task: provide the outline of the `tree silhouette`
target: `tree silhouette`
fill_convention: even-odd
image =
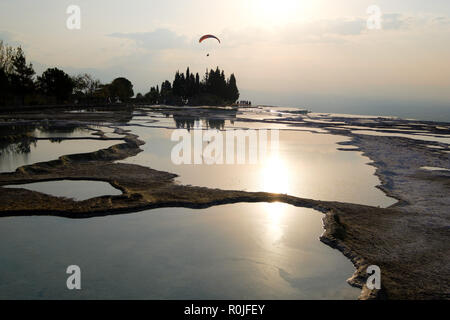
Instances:
[[[166,80],[161,87],[161,91],[158,96],[158,89],[151,87],[149,92],[145,96],[147,101],[155,104],[159,97],[160,103],[179,105],[223,105],[235,103],[239,96],[239,91],[237,87],[235,75],[233,74],[226,80],[225,72],[217,67],[215,70],[207,70],[203,79],[201,81],[198,73],[194,75],[188,66],[185,74],[177,71],[172,83]]]
[[[120,100],[125,102],[134,96],[133,85],[129,80],[123,77],[116,78],[109,84],[103,84],[89,74],[82,74],[71,77],[58,68],[48,68],[34,83],[34,72],[32,63],[28,63],[22,48],[16,49],[5,44],[0,39],[0,105],[11,103],[16,105],[19,100],[22,105],[26,102],[33,104],[47,104],[53,101],[83,103],[89,102],[99,103],[110,102]],[[217,68],[206,71],[202,80],[198,72],[194,74],[188,66],[185,73],[176,72],[173,82],[166,80],[159,86],[151,87],[148,93],[139,95],[135,98],[142,102],[158,103],[174,105],[225,105],[234,103],[240,98],[234,73],[227,79],[224,71]]]
[[[144,96],[140,93],[137,94],[135,100],[136,98],[136,101],[140,102],[144,101]]]
[[[200,78],[198,73],[196,73],[195,80],[194,92],[194,96],[199,94],[201,89]]]
[[[119,78],[114,79],[109,88],[111,96],[112,97],[118,97],[121,101],[125,101],[134,96],[133,87],[132,83],[127,79],[123,77],[119,77]]]
[[[25,96],[33,92],[35,88],[33,78],[35,72],[31,63],[27,64],[25,56],[21,47],[18,47],[14,56],[12,59],[12,74],[10,75],[11,83],[13,90],[21,99],[21,103],[24,104]]]
[[[74,89],[76,94],[80,95],[89,96],[93,96],[99,88],[100,88],[101,84],[100,80],[96,79],[94,79],[94,77],[89,74],[85,73],[86,74],[81,74],[71,78],[74,83]]]
[[[47,96],[55,97],[58,103],[63,102],[68,99],[72,92],[74,87],[74,83],[72,79],[63,71],[57,68],[48,68],[37,80],[37,84],[40,92],[41,92]]]
[[[0,69],[3,69],[6,75],[7,74],[8,75],[12,73],[13,69],[13,59],[16,53],[14,48],[8,45],[4,44],[4,42],[0,40]]]
[[[232,73],[227,83],[226,94],[228,100],[230,101],[234,101],[234,102],[238,100],[240,95],[239,91],[237,87],[235,75],[233,74]]]
[[[11,90],[9,81],[8,76],[5,71],[4,68],[0,67],[0,105],[4,104],[6,102],[9,95],[10,90]]]
[[[151,87],[149,92],[146,95],[145,93],[145,98],[149,103],[154,104],[158,104],[160,99],[159,91],[159,87],[157,85],[156,89],[155,87]]]

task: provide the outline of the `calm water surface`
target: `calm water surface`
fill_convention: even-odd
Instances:
[[[355,272],[351,262],[339,252],[321,243],[317,238],[323,233],[322,214],[310,209],[298,208],[283,204],[246,204],[242,203],[195,210],[180,208],[158,209],[132,214],[77,220],[52,217],[22,217],[0,218],[0,253],[0,299],[59,299],[63,298],[104,299],[356,299],[360,290],[351,287],[344,281]],[[138,135],[146,144],[140,147],[145,151],[123,161],[179,174],[178,183],[220,188],[286,193],[307,198],[352,202],[386,207],[396,202],[375,187],[380,183],[374,174],[375,169],[367,164],[370,160],[357,152],[338,151],[339,142],[348,141],[346,137],[327,134],[326,130],[316,129],[311,132],[285,125],[218,119],[176,119],[159,113],[147,116],[140,115],[131,121],[136,125],[122,127]],[[171,160],[171,150],[177,142],[171,141],[171,134],[175,128],[188,128],[193,133],[200,123],[207,127],[223,132],[234,128],[279,129],[280,141],[278,151],[256,164],[232,165],[174,165]],[[56,143],[49,140],[41,140],[27,145],[16,144],[3,148],[0,157],[0,172],[12,171],[22,165],[55,159],[62,155],[95,151],[121,142],[118,141],[64,140]],[[27,184],[29,188],[39,186],[39,191],[82,200],[96,195],[115,194],[109,184],[96,185],[90,181],[61,181],[36,184]],[[82,271],[82,290],[74,292],[66,289],[66,267],[74,264],[80,266]],[[40,134],[47,137],[61,136],[62,132],[50,131]],[[66,136],[79,136],[80,132],[74,131]],[[276,118],[278,113],[272,111],[269,118]],[[105,131],[111,136],[113,128]]]
[[[120,141],[84,140],[47,140],[27,141],[25,140],[4,146],[0,150],[0,172],[10,172],[14,171],[19,167],[26,165],[58,159],[60,156],[72,154],[93,152],[102,149],[108,148],[116,144],[121,143]],[[66,133],[64,134],[57,132],[40,132],[36,130],[36,137],[62,137],[82,137],[77,132],[73,134]],[[87,136],[91,135],[88,132]]]
[[[144,151],[133,157],[128,158],[120,162],[137,164],[178,174],[177,182],[185,184],[235,190],[262,191],[291,194],[299,197],[348,202],[386,207],[394,204],[396,200],[386,196],[382,191],[375,187],[381,183],[375,175],[375,168],[366,164],[371,161],[359,152],[338,151],[338,142],[349,141],[346,137],[336,135],[290,130],[279,130],[279,149],[276,155],[268,157],[256,164],[238,164],[232,165],[222,164],[204,165],[186,164],[176,165],[171,160],[171,151],[178,141],[171,141],[172,129],[151,128],[139,126],[128,126],[124,127],[137,135],[147,143],[141,147]],[[250,127],[259,129],[274,126],[262,123],[252,123]],[[229,128],[234,125],[227,121],[224,127]],[[240,129],[246,123],[237,123]]]
[[[110,184],[106,182],[96,181],[76,180],[78,181],[64,180],[59,181],[51,181],[31,183],[27,184],[5,186],[3,187],[16,188],[22,188],[47,194],[59,197],[73,198],[74,200],[81,201],[95,197],[107,195],[119,195],[123,193],[120,190],[115,188]]]
[[[64,298],[125,299],[345,299],[356,299],[360,290],[350,287],[345,281],[354,271],[352,264],[339,252],[321,243],[318,238],[323,231],[321,220],[322,214],[310,209],[298,208],[282,204],[234,204],[199,210],[176,208],[157,209],[135,214],[78,220],[50,217],[17,217],[0,219],[1,250],[0,277],[0,299],[60,299]],[[74,264],[80,266],[82,274],[82,290],[74,292],[66,289],[66,267]]]

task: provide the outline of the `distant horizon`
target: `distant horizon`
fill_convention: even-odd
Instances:
[[[423,105],[418,104],[411,106],[407,106],[407,102],[404,102],[396,106],[387,102],[380,103],[376,106],[372,105],[355,104],[346,106],[342,105],[327,105],[318,103],[317,105],[291,102],[281,103],[274,100],[269,100],[270,103],[257,99],[255,100],[247,99],[251,101],[253,105],[262,105],[278,107],[284,107],[304,109],[314,113],[329,113],[372,116],[389,116],[398,117],[404,119],[410,119],[426,121],[445,122],[450,123],[450,106],[441,105],[430,108],[424,103]],[[373,104],[377,104],[376,102],[372,102]]]

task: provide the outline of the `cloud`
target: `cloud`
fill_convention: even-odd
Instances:
[[[373,33],[374,32],[367,28],[367,17],[351,17],[349,18],[341,18],[312,21],[300,24],[291,24],[276,32],[278,41],[287,44],[314,43],[344,43],[352,39]],[[421,15],[408,15],[396,13],[386,13],[382,15],[382,29],[375,32],[385,32],[430,30],[435,31],[444,28],[450,27],[450,18],[445,16]]]
[[[436,25],[443,26],[448,26],[450,25],[450,21],[449,17],[442,16],[439,16],[431,18],[431,23]]]
[[[362,33],[366,28],[366,20],[359,18],[350,18],[352,19],[344,18],[333,20],[328,20],[316,23],[314,23],[309,27],[313,30],[316,29],[315,34],[327,34],[347,36],[350,35],[358,35]]]
[[[311,21],[299,24],[293,24],[275,29],[256,27],[248,27],[241,29],[225,29],[217,34],[222,40],[222,47],[236,47],[258,43],[283,43],[287,44],[306,43],[344,43],[353,37],[361,36],[372,32],[367,27],[367,15],[358,17],[346,17],[331,19]],[[150,32],[120,33],[114,33],[107,35],[110,37],[131,40],[140,48],[148,50],[183,49],[193,48],[194,39],[185,35],[181,35],[167,28],[160,28]],[[397,13],[383,13],[382,18],[382,31],[388,32],[424,28],[432,28],[450,26],[450,20],[447,16],[424,15],[408,15]]]
[[[384,14],[382,18],[382,28],[385,30],[397,30],[409,28],[410,24],[414,20],[412,17],[408,17],[400,14],[395,13],[391,13],[389,14]]]
[[[367,25],[367,17],[354,17],[350,18],[343,18],[314,21],[304,25],[300,26],[300,29],[309,33],[310,34],[320,36],[326,35],[345,36],[354,36],[361,35],[368,32]],[[382,30],[397,30],[409,28],[409,27],[413,22],[415,18],[395,13],[390,13],[382,15]]]
[[[260,42],[266,42],[274,35],[269,31],[259,27],[246,27],[240,29],[228,28],[222,31],[219,36],[222,40],[222,46],[229,47],[233,47],[243,45],[249,45]]]
[[[426,14],[418,15],[407,15],[395,13],[388,13],[383,15],[382,20],[382,24],[383,30],[403,30],[414,29],[435,28],[446,27],[450,26],[450,18],[445,16],[438,16]]]
[[[134,40],[139,47],[151,50],[161,50],[168,49],[183,48],[188,45],[188,40],[185,36],[176,34],[176,33],[168,29],[157,29],[151,32],[129,33],[117,33],[109,34],[108,36],[116,38]]]

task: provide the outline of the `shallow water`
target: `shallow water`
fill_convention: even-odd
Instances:
[[[421,169],[431,171],[450,171],[450,169],[438,167],[434,167],[424,166],[419,169]]]
[[[310,209],[298,208],[283,204],[259,204],[225,205],[202,210],[175,208],[157,209],[135,214],[78,220],[50,217],[17,217],[0,219],[0,225],[2,261],[0,265],[0,299],[89,299],[338,299],[356,299],[360,290],[349,286],[345,281],[354,271],[352,264],[339,252],[321,243],[318,238],[323,231],[321,220],[323,215]],[[70,265],[78,265],[81,269],[81,291],[69,291],[66,287],[66,268]]]
[[[262,191],[288,194],[306,198],[339,201],[386,207],[394,204],[396,200],[386,196],[381,190],[374,187],[381,183],[374,174],[375,168],[366,164],[371,161],[359,152],[338,151],[341,146],[337,142],[349,141],[346,137],[328,134],[322,134],[290,130],[279,130],[279,149],[276,156],[270,156],[256,164],[236,164],[232,165],[222,164],[203,165],[187,164],[175,165],[171,159],[171,150],[178,142],[171,141],[172,129],[149,128],[137,126],[123,127],[130,130],[147,143],[141,147],[144,151],[133,157],[128,158],[119,162],[137,164],[178,174],[177,182],[186,184],[233,190]],[[266,123],[252,123],[252,127],[265,128]],[[240,128],[246,123],[238,123]],[[227,124],[228,128],[233,124]]]
[[[36,129],[30,134],[33,136],[37,138],[72,138],[89,137],[93,137],[95,138],[97,136],[93,135],[95,131],[82,128],[77,128],[69,131],[61,128],[54,128],[46,130],[42,130],[42,128],[40,129]]]
[[[92,198],[107,195],[119,195],[123,193],[120,190],[115,188],[110,184],[106,182],[81,180],[73,181],[75,180],[62,180],[58,181],[52,181],[40,182],[17,185],[2,186],[4,187],[13,188],[22,188],[47,194],[59,197],[71,198],[78,201],[81,201]]]
[[[317,238],[323,233],[322,214],[310,209],[298,208],[279,203],[263,204],[225,205],[202,210],[179,208],[156,209],[139,213],[81,220],[74,220],[52,217],[23,217],[1,218],[0,223],[2,262],[0,266],[0,298],[43,299],[79,298],[106,299],[356,299],[361,290],[350,287],[345,281],[354,271],[352,263],[339,252],[321,243]],[[380,183],[374,174],[375,168],[366,164],[371,161],[357,152],[340,151],[338,143],[348,141],[346,137],[328,134],[326,129],[295,127],[284,124],[238,121],[234,113],[229,112],[218,119],[205,119],[180,117],[176,119],[157,113],[142,116],[142,112],[130,122],[151,127],[134,125],[121,127],[139,136],[146,144],[140,147],[145,151],[120,162],[134,163],[179,174],[177,182],[214,188],[285,193],[307,198],[342,201],[386,207],[396,202],[374,187]],[[171,151],[176,142],[170,140],[174,128],[188,128],[193,134],[201,123],[203,128],[220,129],[222,133],[235,128],[263,129],[268,128],[279,129],[280,142],[277,151],[256,164],[228,165],[175,165],[171,160]],[[64,154],[89,152],[115,145],[121,141],[67,140],[57,143],[41,140],[27,146],[16,146],[0,155],[0,171],[11,171],[22,165],[55,159]],[[72,197],[81,200],[106,194],[114,194],[110,184],[94,187],[93,181],[80,181],[76,187],[72,181],[41,183],[38,191],[60,196]],[[82,291],[69,291],[66,287],[66,267],[74,264],[80,266],[82,271]],[[248,115],[247,119],[277,118],[278,111],[258,115]],[[113,128],[99,128],[113,136]],[[160,126],[172,128],[150,128]]]

